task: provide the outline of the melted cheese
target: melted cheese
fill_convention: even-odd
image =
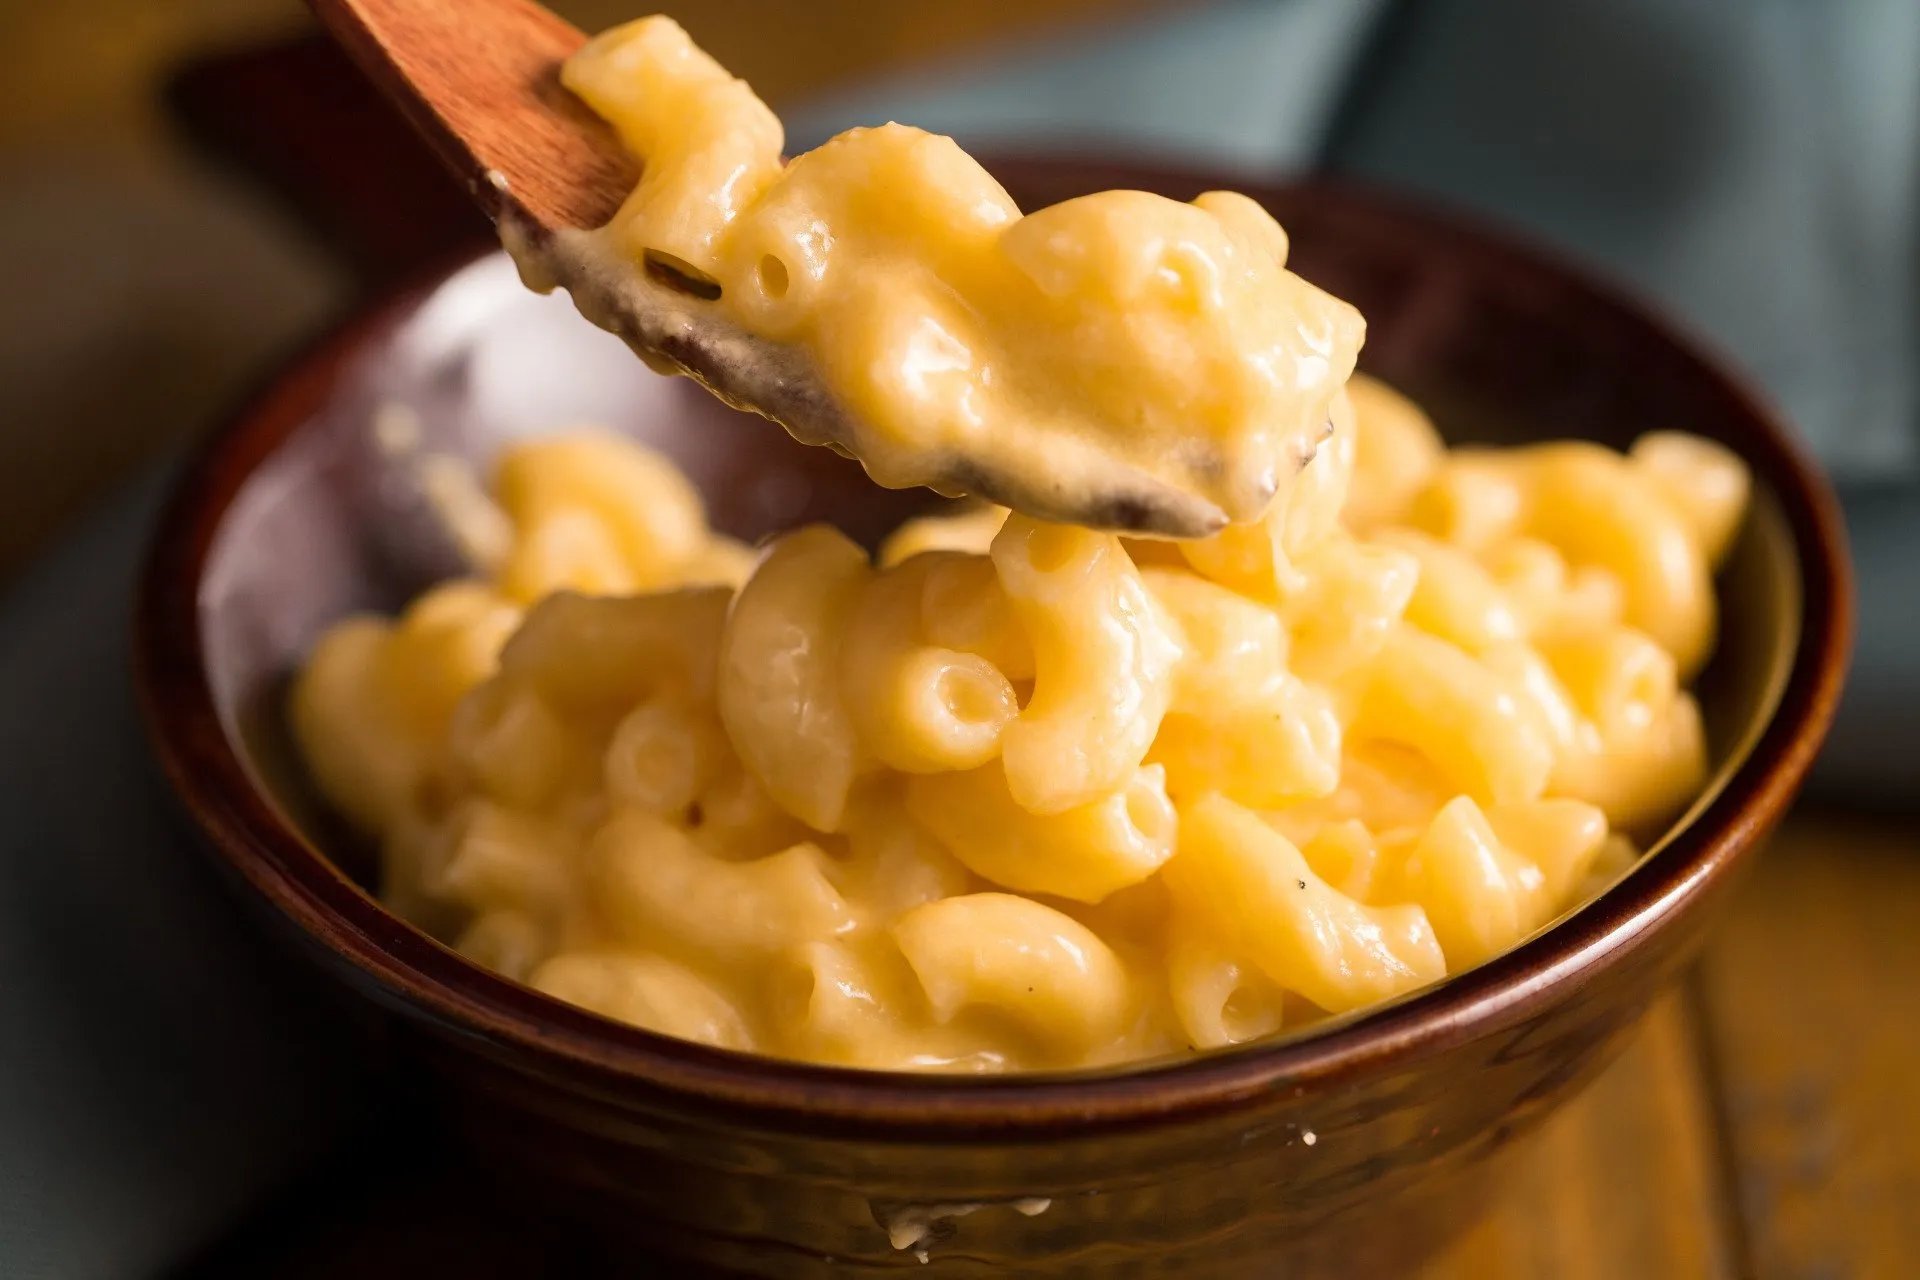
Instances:
[[[588,43],[565,66],[563,82],[610,122],[645,166],[641,181],[611,224],[566,243],[565,267],[528,263],[528,275],[574,279],[612,272],[680,282],[689,324],[709,313],[766,349],[798,356],[839,404],[848,447],[881,485],[965,489],[967,475],[1010,476],[1045,514],[1101,509],[1101,496],[1139,491],[1141,475],[1210,504],[1218,520],[1255,520],[1325,436],[1331,401],[1352,371],[1365,326],[1356,310],[1286,270],[1287,236],[1257,203],[1231,192],[1208,192],[1189,204],[1138,191],[1108,191],[1023,215],[1000,185],[950,139],[896,124],[850,131],[783,166],[781,126],[767,107],[662,16],[614,28]],[[605,301],[582,309],[612,327],[617,307]]]

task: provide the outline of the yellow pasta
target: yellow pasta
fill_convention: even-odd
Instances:
[[[571,283],[587,314],[605,316],[595,294],[652,296],[664,274],[708,302],[708,313],[810,365],[847,412],[848,446],[878,482],[895,487],[937,482],[953,454],[1023,479],[1032,495],[1112,492],[1145,474],[1226,518],[1256,520],[1324,430],[1331,402],[1352,370],[1364,329],[1357,312],[1286,270],[1287,236],[1255,201],[1212,191],[1186,204],[1142,191],[1109,191],[1023,215],[995,179],[951,140],[895,123],[852,130],[783,163],[781,127],[765,106],[664,17],[648,17],[600,34],[568,60],[561,75],[643,163],[640,182],[607,228],[513,243],[527,279]]]
[[[515,444],[504,452],[497,464],[493,495],[516,529],[531,535],[514,541],[500,574],[514,598],[530,602],[559,589],[574,589],[596,594],[629,593],[687,581],[683,569],[707,548],[706,521],[700,495],[669,459],[604,430],[585,429]]]
[[[433,589],[413,604],[394,628],[385,661],[390,673],[390,698],[418,725],[432,733],[441,733],[459,700],[493,671],[505,644],[521,622],[521,612],[484,584],[456,582]]]
[[[1403,625],[1389,636],[1383,650],[1362,670],[1359,708],[1349,731],[1357,741],[1383,740],[1405,746],[1425,758],[1459,790],[1474,797],[1498,802],[1534,798],[1543,792],[1554,763],[1552,744],[1506,680],[1458,647]]]
[[[478,915],[460,932],[454,943],[455,949],[474,962],[516,981],[526,981],[539,963],[551,953],[551,930],[530,913],[511,908],[501,908]]]
[[[728,764],[732,750],[711,707],[696,707],[672,696],[658,695],[637,705],[615,727],[603,758],[604,786],[608,801],[662,815],[683,813],[719,777]]]
[[[645,161],[640,182],[610,226],[561,246],[619,272],[674,281],[741,329],[807,358],[861,426],[856,453],[882,483],[918,482],[933,457],[990,456],[1038,494],[1068,496],[1117,467],[1201,494],[1234,518],[1208,537],[1176,542],[1061,525],[980,503],[908,520],[872,553],[826,525],[803,526],[754,549],[709,527],[699,492],[668,458],[617,434],[587,427],[512,443],[480,479],[442,458],[430,482],[473,554],[474,576],[433,587],[396,618],[349,617],[317,639],[289,697],[292,730],[320,791],[380,845],[382,902],[471,961],[602,1016],[712,1046],[880,1070],[983,1072],[1083,1068],[1240,1045],[1399,997],[1514,947],[1617,879],[1706,782],[1708,746],[1689,681],[1714,645],[1713,573],[1740,535],[1751,483],[1741,459],[1707,439],[1657,430],[1620,453],[1587,442],[1447,450],[1425,412],[1396,390],[1353,371],[1360,317],[1286,270],[1287,235],[1254,201],[1215,191],[1187,203],[1113,192],[1026,215],[952,142],[898,126],[854,132],[784,165],[779,121],[670,22],[650,18],[591,41],[562,75]]]
[[[837,532],[817,525],[785,537],[775,546],[731,606],[720,648],[719,708],[723,723],[743,762],[775,801],[809,825],[827,832],[838,828],[852,784],[867,762],[842,696],[839,646],[846,619],[871,572],[865,553]]]
[[[1245,804],[1261,807],[1327,794],[1338,783],[1342,728],[1327,694],[1282,673],[1200,712],[1174,712],[1165,717],[1147,759],[1166,771],[1168,790],[1183,800],[1213,789]]]
[[[1202,715],[1232,704],[1285,669],[1289,641],[1276,611],[1225,587],[1186,572],[1148,568],[1140,574],[1149,591],[1176,623],[1185,650],[1175,670],[1170,710]]]
[[[432,738],[402,720],[387,693],[387,678],[381,662],[390,639],[390,624],[373,617],[357,617],[339,623],[316,643],[290,694],[290,722],[308,767],[321,789],[346,816],[364,829],[379,831],[397,829],[407,815],[416,784],[433,750]]]
[[[919,980],[937,1022],[948,1023],[969,1008],[987,1009],[1019,1025],[1049,1049],[1057,1062],[1071,1063],[1122,1032],[1132,1014],[1134,998],[1125,965],[1104,941],[1068,916],[1035,900],[1005,893],[979,893],[946,899],[914,908],[893,925],[893,933]]]
[[[710,528],[698,491],[666,457],[590,428],[516,442],[492,462],[490,492],[449,462],[430,481],[475,554],[476,577],[432,588],[397,619],[349,618],[318,639],[289,699],[293,731],[321,791],[382,847],[382,901],[477,963],[605,1016],[716,1046],[886,1070],[998,1071],[1082,1067],[1234,1045],[1399,996],[1511,948],[1614,880],[1705,783],[1708,759],[1699,708],[1686,686],[1714,645],[1713,569],[1732,553],[1750,498],[1746,466],[1720,444],[1662,429],[1621,452],[1579,442],[1449,450],[1418,405],[1353,369],[1364,329],[1358,314],[1287,271],[1288,237],[1253,200],[1216,191],[1187,203],[1116,191],[1026,214],[954,143],[897,125],[854,131],[786,164],[779,120],[669,21],[649,18],[595,38],[562,75],[643,161],[639,184],[605,230],[552,237],[526,267],[583,262],[625,287],[664,277],[745,333],[808,361],[857,425],[854,452],[881,483],[921,483],[957,455],[992,460],[1040,506],[1141,474],[1214,504],[1231,522],[1179,544],[1048,523],[995,506],[956,508],[899,527],[876,557],[826,525],[793,530],[758,552]]]
[[[748,1025],[733,1001],[709,980],[682,965],[656,955],[631,952],[565,952],[544,961],[528,976],[529,985],[560,999],[633,1025],[724,1048],[747,1050],[757,1047]]]
[[[1749,503],[1750,475],[1738,456],[1721,444],[1682,432],[1660,431],[1641,436],[1628,451],[1628,462],[1641,474],[1651,479],[1676,513],[1690,525],[1695,540],[1709,564],[1717,566],[1726,556]]]
[[[801,529],[756,555],[705,530],[695,503],[624,522],[606,504],[639,499],[658,459],[609,464],[575,497],[567,478],[616,447],[605,437],[520,455],[502,582],[551,541],[550,522],[585,514],[630,580],[644,564],[668,576],[649,594],[586,595],[578,574],[520,611],[511,586],[471,580],[435,590],[396,623],[352,618],[324,637],[293,690],[293,726],[322,787],[357,823],[386,836],[386,901],[481,963],[606,1015],[710,1043],[882,1069],[992,1071],[1101,1062],[1236,1044],[1282,1029],[1290,1001],[1336,1014],[1396,995],[1503,951],[1618,875],[1634,849],[1616,831],[1649,832],[1699,788],[1707,760],[1697,707],[1681,685],[1685,658],[1710,636],[1711,604],[1693,592],[1737,522],[1742,486],[1715,448],[1659,436],[1626,459],[1585,448],[1449,455],[1428,450],[1425,419],[1377,385],[1357,393],[1359,443],[1336,436],[1267,521],[1182,550],[1037,522],[996,509],[920,521],[891,542],[880,567],[831,529]],[[1637,550],[1603,545],[1546,504],[1589,510],[1623,484],[1660,515]],[[1654,631],[1635,622],[1653,607],[1676,610]],[[1368,512],[1343,525],[1340,497]]]
[[[1412,530],[1391,530],[1382,535],[1387,544],[1407,552],[1418,564],[1416,583],[1403,615],[1408,624],[1474,653],[1522,638],[1526,631],[1523,619],[1489,569],[1464,551]]]
[[[1444,459],[1408,509],[1408,525],[1432,533],[1449,543],[1472,552],[1482,552],[1519,533],[1528,504],[1525,477],[1503,457],[1484,449],[1461,449]]]
[[[1355,416],[1353,473],[1342,515],[1347,526],[1362,533],[1401,521],[1442,462],[1446,449],[1428,416],[1407,397],[1378,380],[1356,373],[1346,386]]]
[[[910,519],[893,531],[881,544],[878,560],[882,567],[892,567],[924,552],[952,551],[985,555],[1010,513],[1006,508],[992,504],[980,504],[970,509]]]
[[[1398,890],[1421,901],[1450,966],[1464,968],[1485,960],[1523,937],[1545,910],[1545,881],[1538,869],[1504,848],[1488,829],[1483,815],[1471,799],[1462,795],[1443,809],[1412,850]]]
[[[1357,819],[1350,818],[1314,827],[1310,837],[1303,836],[1298,843],[1307,864],[1332,889],[1359,902],[1372,902],[1376,895],[1383,858],[1382,840]],[[1275,822],[1276,828],[1287,834],[1285,827]]]
[[[1016,803],[1000,770],[988,766],[965,773],[940,773],[907,780],[906,812],[969,869],[991,882],[1018,890],[1093,902],[1148,877],[1172,854],[1177,823],[1161,767],[1138,768],[1123,786],[1106,795],[1057,813],[1038,815]]]
[[[924,553],[926,564],[922,585],[920,623],[927,642],[981,657],[1011,681],[1031,681],[1035,674],[1035,661],[1030,637],[1015,612],[992,559],[983,548],[981,554]]]
[[[1012,683],[987,657],[928,643],[920,620],[928,573],[943,563],[938,557],[922,555],[880,573],[864,586],[853,607],[840,653],[840,691],[857,736],[883,765],[907,772],[924,773],[971,769],[986,763],[1000,753],[1001,737],[1019,710]]]
[[[883,923],[916,906],[969,892],[981,883],[942,843],[911,820],[903,799],[891,791],[870,790],[847,816],[848,856],[838,879],[849,899],[859,904],[869,922]]]
[[[1212,536],[1179,543],[1180,551],[1196,572],[1250,596],[1271,600],[1284,600],[1298,593],[1306,584],[1298,560],[1337,532],[1340,509],[1347,496],[1354,463],[1354,417],[1351,402],[1343,391],[1331,401],[1327,429],[1312,461],[1257,521],[1230,525]]]
[[[1556,767],[1555,792],[1589,801],[1603,810],[1611,823],[1633,833],[1653,834],[1699,791],[1706,778],[1706,739],[1698,707],[1690,694],[1675,697],[1668,714],[1630,731],[1610,737],[1597,732],[1582,732],[1563,753]]]
[[[1526,490],[1523,530],[1558,547],[1573,564],[1600,568],[1616,578],[1624,595],[1625,620],[1653,636],[1673,656],[1683,674],[1694,672],[1712,645],[1715,621],[1710,561],[1698,532],[1664,495],[1650,485],[1620,456],[1593,444],[1562,443],[1516,450],[1511,462]]]
[[[1509,948],[1618,876],[1635,849],[1621,831],[1650,835],[1700,788],[1707,751],[1682,659],[1710,635],[1711,605],[1690,594],[1737,524],[1744,482],[1717,447],[1657,436],[1625,458],[1582,447],[1450,455],[1426,450],[1425,418],[1377,385],[1357,393],[1359,440],[1323,446],[1328,472],[1256,526],[1184,550],[1037,522],[996,509],[921,521],[891,542],[880,566],[831,529],[803,529],[754,554],[704,529],[696,504],[654,513],[661,548],[618,547],[618,565],[673,566],[650,594],[586,595],[577,576],[520,610],[509,585],[469,580],[434,590],[396,622],[351,618],[323,638],[293,689],[293,727],[322,788],[357,823],[384,836],[384,900],[482,964],[612,1017],[726,1046],[882,1069],[995,1071],[1104,1062],[1241,1043],[1284,1028],[1290,1004],[1336,1014],[1399,994]],[[502,581],[555,519],[586,513],[600,535],[653,528],[608,513],[659,460],[609,464],[576,499],[567,478],[617,446],[597,434],[581,447],[523,452]],[[1640,548],[1603,547],[1544,504],[1593,505],[1623,484],[1662,514]],[[1636,624],[1649,605],[1679,608],[1657,632]],[[1404,444],[1406,458],[1364,444],[1367,427]],[[1338,495],[1371,504],[1364,519],[1338,520]]]
[[[419,871],[421,887],[431,896],[477,911],[507,907],[545,916],[557,911],[574,882],[569,834],[552,824],[481,799],[461,804],[442,826]]]
[[[648,161],[639,185],[625,203],[619,223],[645,230],[645,242],[632,245],[635,257],[650,249],[700,277],[710,279],[717,266],[715,241],[722,230],[777,177],[783,131],[778,121],[746,84],[729,75],[670,22],[634,23],[599,36],[564,66],[563,83],[602,115],[619,115],[623,134]],[[632,109],[636,86],[644,84],[648,110]]]
[[[502,674],[532,689],[563,716],[598,717],[612,723],[646,695],[665,690],[698,702],[713,697],[715,660],[731,594],[723,588],[700,587],[627,598],[594,598],[563,591],[542,600],[499,654]]]
[[[602,913],[618,937],[637,945],[674,937],[699,952],[726,960],[762,954],[848,931],[855,917],[827,875],[827,855],[816,845],[804,842],[772,855],[747,861],[728,861],[704,851],[684,831],[659,818],[636,810],[623,810],[606,823],[585,856],[584,876]]]
[[[962,1010],[950,1021],[927,1025],[926,996],[899,945],[890,934],[880,933],[858,939],[813,943],[791,953],[771,981],[773,1042],[787,1054],[877,1069],[997,1072],[1033,1062],[1050,1051],[1046,1043],[980,1009]]]
[[[1169,700],[1181,648],[1170,619],[1150,594],[1117,537],[1014,516],[994,539],[993,560],[1015,616],[1027,632],[1036,659],[1033,696],[1002,736],[1002,755],[1009,787],[1016,802],[1035,813],[1059,813],[1116,790],[1146,756]]]
[[[699,791],[687,815],[693,823],[693,837],[709,852],[735,859],[764,856],[808,839],[812,830],[781,806],[737,758],[722,765],[720,772]]]
[[[516,681],[494,677],[474,689],[457,705],[446,738],[447,756],[483,792],[502,803],[524,809],[540,809],[550,802],[578,772],[585,747],[536,691]]]
[[[772,1020],[784,1042],[800,1055],[877,1068],[905,1067],[914,1049],[911,1037],[903,1033],[898,1010],[911,1007],[917,995],[914,976],[890,940],[882,938],[865,946],[853,946],[844,941],[815,941],[795,949],[783,962],[784,971],[774,980],[775,994],[771,1004]]]
[[[1572,634],[1560,633],[1541,641],[1540,651],[1579,712],[1595,723],[1604,737],[1642,728],[1668,711],[1679,692],[1675,658],[1650,638],[1625,626]]]
[[[1176,1018],[1190,1045],[1198,1049],[1217,1048],[1256,1039],[1279,1030],[1284,1018],[1284,989],[1195,929],[1184,926],[1168,942],[1167,983]]]
[[[1276,984],[1299,993],[1329,1012],[1341,1012],[1394,996],[1437,978],[1447,971],[1433,928],[1420,906],[1369,907],[1335,891],[1315,874],[1297,848],[1252,812],[1216,794],[1182,809],[1180,850],[1163,872],[1181,910],[1236,954],[1247,957]]]
[[[1304,587],[1280,608],[1280,615],[1290,630],[1290,669],[1305,679],[1329,682],[1374,659],[1403,615],[1419,580],[1419,560],[1400,548],[1335,536],[1320,544],[1303,567]]]

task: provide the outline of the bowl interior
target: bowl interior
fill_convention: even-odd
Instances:
[[[196,599],[207,672],[227,737],[263,792],[297,830],[362,884],[372,884],[373,861],[315,797],[290,746],[282,710],[288,677],[322,629],[353,610],[392,610],[453,564],[405,471],[384,457],[375,423],[405,405],[424,450],[484,463],[506,439],[594,421],[621,429],[673,456],[704,491],[717,527],[750,540],[809,520],[828,520],[870,543],[932,496],[874,488],[856,466],[822,449],[799,446],[773,425],[725,408],[683,380],[654,376],[616,340],[581,321],[565,298],[526,293],[505,258],[494,254],[382,313],[299,389],[281,394],[282,422],[262,461],[245,477],[214,534]],[[1748,457],[1780,456],[1745,402],[1711,370],[1635,312],[1570,276],[1451,224],[1334,187],[1253,189],[1290,231],[1296,270],[1361,308],[1370,326],[1361,365],[1428,407],[1450,442],[1583,438],[1622,447],[1647,429],[1678,428],[1717,438]],[[1781,502],[1761,468],[1753,511],[1722,574],[1721,641],[1698,685],[1716,771],[1696,814],[1732,772],[1774,712],[1795,656],[1802,613],[1800,561]],[[1052,165],[1013,167],[1007,186],[1027,208],[1107,185],[1147,187],[1186,199],[1209,184],[1175,176]]]

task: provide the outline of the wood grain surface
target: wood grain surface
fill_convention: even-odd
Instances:
[[[1713,1083],[1703,1067],[1692,995],[1684,989],[1666,998],[1651,1012],[1632,1047],[1583,1095],[1549,1123],[1493,1211],[1467,1234],[1431,1272],[1432,1280],[1473,1280],[1484,1277],[1560,1277],[1564,1280],[1614,1280],[1626,1277],[1726,1277],[1735,1275],[1731,1207],[1716,1150]]]
[[[1833,816],[1799,821],[1783,832],[1701,966],[1702,1023],[1718,1065],[1729,1161],[1737,1173],[1741,1234],[1761,1280],[1920,1276],[1920,829]]]

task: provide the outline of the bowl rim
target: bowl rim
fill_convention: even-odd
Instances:
[[[1157,1123],[1226,1110],[1285,1089],[1294,1094],[1437,1052],[1521,1020],[1571,993],[1580,978],[1622,961],[1706,892],[1775,823],[1810,767],[1837,705],[1853,635],[1852,580],[1837,500],[1770,406],[1700,341],[1632,295],[1551,251],[1471,218],[1346,180],[1222,181],[1197,170],[1047,157],[989,161],[997,176],[1069,174],[1092,190],[1110,186],[1234,186],[1257,199],[1308,199],[1350,216],[1414,222],[1468,260],[1529,272],[1611,311],[1686,357],[1755,427],[1747,461],[1778,498],[1798,560],[1802,608],[1797,649],[1774,713],[1721,790],[1689,824],[1593,901],[1493,960],[1321,1032],[1179,1059],[1088,1071],[982,1077],[865,1071],[721,1050],[610,1021],[553,999],[477,966],[385,910],[292,827],[256,785],[224,727],[204,660],[199,607],[207,559],[233,500],[256,467],[321,407],[344,366],[406,318],[445,278],[480,255],[465,252],[372,299],[277,372],[202,444],[176,481],[141,570],[134,624],[134,674],[146,732],[172,786],[225,865],[323,950],[373,980],[384,1002],[494,1050],[557,1058],[614,1094],[640,1086],[750,1123],[909,1140],[1001,1133],[1026,1138]]]

